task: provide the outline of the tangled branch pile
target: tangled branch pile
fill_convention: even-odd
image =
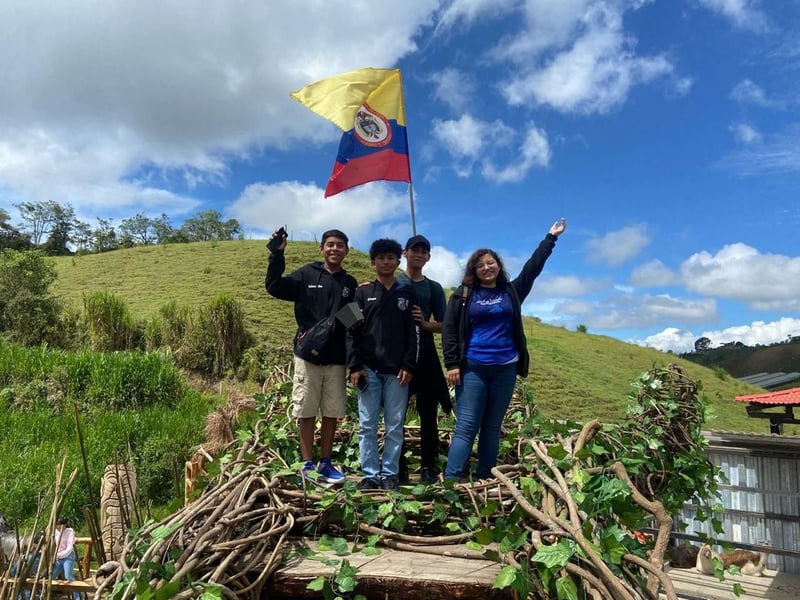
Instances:
[[[675,509],[690,499],[707,500],[715,494],[715,470],[705,458],[702,439],[703,407],[697,388],[676,365],[652,370],[641,377],[628,417],[619,425],[603,426],[595,420],[584,425],[546,421],[534,415],[520,428],[516,463],[495,467],[493,480],[406,488],[400,493],[358,491],[353,481],[336,490],[298,487],[296,474],[277,451],[269,416],[259,421],[253,431],[196,500],[162,522],[145,527],[129,539],[121,563],[106,563],[97,573],[98,598],[115,584],[115,599],[133,598],[138,590],[171,587],[178,598],[196,597],[209,586],[217,586],[226,598],[257,598],[279,564],[290,535],[312,532],[360,540],[362,546],[378,545],[422,552],[495,559],[506,563],[496,583],[514,588],[521,598],[606,598],[618,600],[656,599],[660,590],[669,600],[677,597],[662,567]],[[658,531],[653,540],[638,535],[638,530],[652,526]],[[676,467],[684,470],[685,476],[674,476]]]

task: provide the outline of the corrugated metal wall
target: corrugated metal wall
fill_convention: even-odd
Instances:
[[[722,513],[716,516],[723,522],[724,533],[720,536],[714,533],[709,523],[701,523],[694,520],[698,507],[687,505],[678,517],[690,526],[683,532],[691,535],[700,531],[712,538],[731,542],[735,547],[760,546],[765,542],[775,550],[767,562],[767,568],[800,576],[800,437],[788,436],[710,432],[705,434],[709,441],[708,455],[711,462],[720,467],[728,481],[720,482]]]

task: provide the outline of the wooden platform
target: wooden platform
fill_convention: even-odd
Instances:
[[[509,590],[492,589],[492,584],[503,566],[495,562],[481,559],[469,559],[456,556],[444,556],[381,548],[379,555],[368,556],[360,552],[338,557],[333,551],[319,552],[317,557],[340,562],[345,559],[353,566],[358,568],[357,579],[359,583],[357,591],[370,599],[395,598],[405,600],[510,600],[512,596]],[[336,568],[313,558],[297,556],[280,567],[270,580],[266,590],[270,599],[309,598],[321,598],[321,593],[306,589],[308,584],[319,576],[332,576]]]
[[[716,577],[702,574],[694,569],[671,569],[667,566],[665,570],[669,575],[679,597],[689,599],[716,600],[737,600],[732,587],[738,583],[744,589],[738,600],[754,600],[758,599],[771,600],[795,600],[800,597],[800,577],[793,575],[768,571],[762,576],[758,577],[741,575],[733,576],[726,576],[724,581],[720,582]]]

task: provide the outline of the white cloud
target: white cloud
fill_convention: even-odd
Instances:
[[[671,350],[676,353],[694,352],[694,342],[701,337],[707,337],[711,342],[711,347],[717,347],[726,343],[738,341],[748,346],[767,345],[786,340],[788,337],[800,335],[800,319],[784,317],[776,321],[769,322],[755,321],[747,325],[731,327],[720,330],[707,330],[700,333],[672,328],[668,328],[656,334],[647,337],[643,340],[631,340],[632,343],[664,350]]]
[[[465,25],[469,25],[480,19],[488,19],[494,16],[499,16],[508,12],[516,9],[514,2],[507,0],[452,0],[449,4],[443,11],[440,16],[437,28],[444,30],[452,28],[462,21]]]
[[[466,73],[453,68],[447,68],[431,75],[430,79],[434,86],[433,96],[448,105],[453,109],[457,111],[463,111],[470,103],[475,90],[475,81]]]
[[[749,79],[744,79],[737,84],[731,92],[730,97],[739,103],[744,104],[752,104],[763,107],[772,107],[777,105],[775,102],[768,99],[763,89]]]
[[[542,297],[557,298],[578,297],[610,289],[612,285],[610,279],[604,278],[599,279],[594,278],[558,275],[554,276],[543,275],[540,281],[538,278],[535,283],[536,297]]]
[[[172,214],[193,209],[195,201],[162,191],[173,188],[176,181],[225,181],[228,162],[258,153],[264,145],[286,149],[295,139],[334,140],[335,129],[290,99],[287,92],[323,77],[371,64],[390,66],[416,48],[413,38],[439,8],[436,0],[397,4],[388,20],[384,5],[367,3],[355,10],[344,0],[316,3],[312,19],[303,3],[169,3],[147,0],[131,3],[115,0],[105,2],[101,11],[91,2],[56,3],[39,0],[0,2],[0,22],[13,23],[0,38],[0,180],[4,199],[15,193],[31,200],[70,201],[80,215],[102,206],[109,212],[140,207],[143,196],[175,198],[161,203]],[[145,167],[164,178],[143,184],[135,177]],[[341,31],[358,31],[359,35],[343,36]]]
[[[759,0],[695,0],[701,5],[712,11],[720,14],[732,21],[738,28],[756,31],[762,31],[766,29],[768,25],[766,17],[758,8]]]
[[[769,174],[794,173],[800,171],[800,125],[792,124],[784,131],[767,136],[762,136],[758,143],[749,144],[744,148],[731,153],[719,161],[719,166],[745,176],[753,176]]]
[[[635,41],[623,31],[623,14],[628,6],[623,2],[588,3],[573,1],[551,12],[544,8],[544,15],[557,17],[541,27],[538,18],[532,18],[533,25],[516,42],[504,43],[506,56],[515,58],[520,64],[521,74],[503,85],[502,90],[510,105],[522,105],[531,101],[550,106],[560,111],[587,114],[608,112],[625,101],[630,90],[634,86],[673,72],[674,67],[665,56],[640,57],[635,54]],[[532,59],[530,54],[544,50],[546,43],[555,54],[545,61]],[[547,32],[542,38],[539,29],[543,29]]]
[[[485,145],[490,128],[488,123],[478,120],[467,113],[457,120],[447,120],[433,119],[432,133],[434,138],[445,147],[449,154],[458,160],[467,159],[470,163],[479,157]]]
[[[665,265],[659,260],[655,259],[639,266],[634,269],[629,278],[629,282],[632,286],[639,287],[661,287],[670,285],[676,282],[677,278],[676,273]]]
[[[748,144],[759,141],[761,138],[760,132],[750,124],[745,122],[733,123],[729,128],[730,130],[738,141],[744,144]]]
[[[593,262],[603,262],[611,266],[618,266],[637,256],[641,251],[651,243],[651,238],[647,231],[646,225],[639,224],[625,227],[619,230],[610,232],[600,238],[590,239],[587,243],[589,260]]]
[[[378,182],[370,183],[341,193],[332,198],[323,198],[324,190],[313,184],[305,184],[298,182],[282,182],[272,185],[260,183],[247,186],[242,193],[230,206],[230,215],[238,220],[247,234],[256,237],[266,237],[279,226],[286,224],[292,239],[307,240],[317,239],[324,230],[334,228],[344,231],[350,239],[351,247],[367,248],[375,236],[375,230],[380,226],[391,229],[393,222],[399,230],[408,230],[402,220],[407,218],[408,196],[392,192],[389,185]]]
[[[715,254],[704,251],[691,256],[681,266],[681,275],[686,289],[696,293],[737,300],[745,302],[754,310],[800,310],[800,257],[790,257],[774,254],[762,254],[756,249],[741,243],[737,243],[725,246]]]
[[[551,156],[551,151],[546,132],[530,122],[523,141],[519,149],[519,156],[509,161],[505,166],[497,167],[491,159],[487,159],[483,165],[483,174],[488,180],[498,183],[514,182],[521,181],[533,166],[548,167]]]
[[[452,168],[459,176],[466,177],[471,175],[475,164],[480,164],[482,173],[486,179],[498,183],[520,181],[534,166],[545,167],[549,164],[551,152],[546,132],[530,122],[521,141],[517,133],[505,124],[498,120],[491,123],[477,119],[468,113],[456,120],[448,120],[434,119],[432,135],[453,158]],[[513,154],[507,156],[509,147],[514,149]],[[497,166],[497,163],[504,160],[504,165]],[[516,140],[518,147],[512,147]]]
[[[431,258],[424,271],[427,276],[439,282],[445,289],[459,285],[463,276],[464,266],[464,262],[453,252],[442,246],[434,245],[431,250]]]

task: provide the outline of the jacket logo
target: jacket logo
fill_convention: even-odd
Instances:
[[[342,297],[344,298],[348,298],[350,294],[350,289],[346,287],[343,287],[342,290]]]
[[[397,306],[400,311],[404,311],[408,309],[409,305],[409,300],[406,298],[397,298]]]

